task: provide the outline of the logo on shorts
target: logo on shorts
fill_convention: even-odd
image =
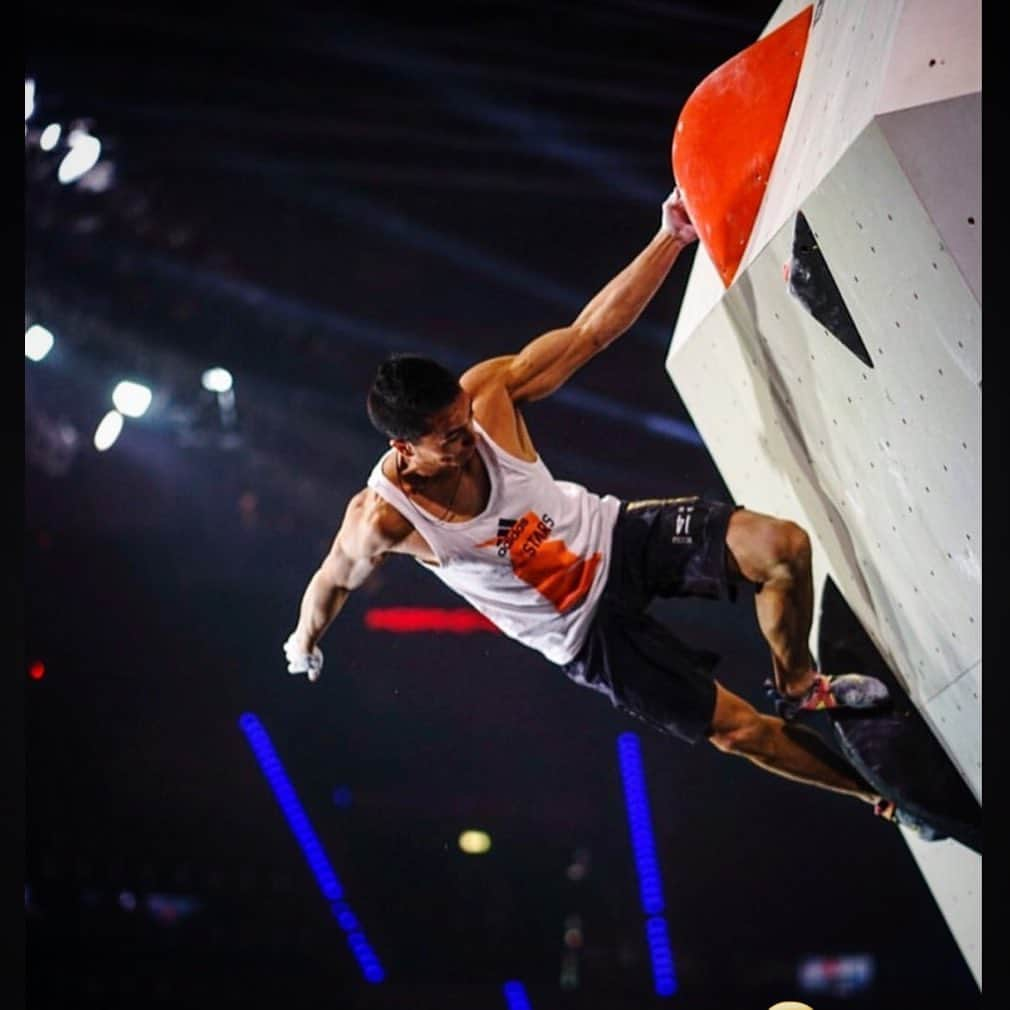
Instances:
[[[692,543],[691,530],[691,523],[693,518],[694,504],[689,505],[678,505],[675,520],[675,526],[674,535],[671,539],[671,542],[678,543]]]

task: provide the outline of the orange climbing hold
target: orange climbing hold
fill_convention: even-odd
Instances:
[[[797,82],[812,18],[811,5],[772,32],[748,47],[705,78],[686,101],[675,128],[671,156],[674,177],[696,229],[726,288],[732,283],[751,234],[774,163]]]

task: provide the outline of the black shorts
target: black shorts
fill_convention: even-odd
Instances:
[[[717,653],[691,648],[645,611],[654,597],[695,597],[735,600],[737,590],[727,574],[725,536],[731,514],[741,506],[693,497],[622,503],[613,534],[611,563],[607,582],[585,641],[577,656],[563,667],[568,678],[607,695],[616,708],[693,744],[709,732],[715,705],[715,683],[711,672],[719,658]]]

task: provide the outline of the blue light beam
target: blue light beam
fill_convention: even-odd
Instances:
[[[635,733],[629,732],[618,736],[618,754],[624,790],[624,796],[634,858],[638,876],[640,899],[646,918],[645,930],[651,958],[655,992],[661,996],[672,996],[677,990],[675,969],[664,912],[665,906],[649,806],[639,739]]]
[[[385,976],[380,961],[369,943],[357,918],[344,898],[344,890],[338,879],[264,727],[257,717],[249,712],[239,718],[239,725],[246,737],[261,768],[304,855],[324,897],[328,902],[335,919],[346,935],[347,942],[367,981],[371,983],[381,983]]]
[[[525,991],[523,984],[519,981],[512,980],[505,983],[503,988],[508,1010],[532,1010],[532,1006]]]

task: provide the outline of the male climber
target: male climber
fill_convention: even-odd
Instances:
[[[814,732],[791,721],[800,711],[834,707],[871,708],[887,702],[887,690],[879,680],[851,673],[833,679],[817,672],[808,645],[813,605],[810,539],[796,523],[697,496],[626,502],[553,477],[535,447],[518,407],[549,395],[632,326],[667,277],[680,252],[698,238],[677,189],[662,203],[660,228],[644,249],[592,299],[570,325],[541,334],[516,353],[481,361],[458,377],[435,362],[418,356],[393,356],[380,365],[366,400],[369,417],[391,446],[349,503],[331,548],[303,592],[297,626],[284,645],[289,671],[318,679],[324,659],[318,643],[352,591],[390,554],[408,554],[442,580],[505,633],[544,655],[574,681],[608,695],[615,706],[658,729],[693,743],[704,737],[721,751],[742,756],[773,773],[860,798],[889,818],[893,813],[877,793]],[[731,597],[741,579],[756,585],[757,621],[770,649],[779,716],[764,715],[712,678],[717,654],[691,648],[645,611],[653,596]]]

